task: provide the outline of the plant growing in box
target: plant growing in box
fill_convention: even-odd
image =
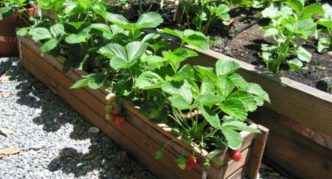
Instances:
[[[2,0],[0,3],[0,36],[3,38],[0,42],[0,56],[14,56],[18,54],[16,39],[16,28],[25,26],[29,24],[29,18],[35,15],[36,11],[33,0]]]
[[[247,122],[247,116],[249,112],[255,111],[257,107],[263,105],[264,101],[269,101],[269,97],[259,85],[245,81],[241,76],[235,73],[239,67],[237,63],[225,60],[219,60],[214,67],[208,67],[186,64],[185,60],[198,55],[195,51],[189,49],[184,46],[189,45],[205,49],[209,48],[209,39],[201,33],[191,30],[184,30],[164,29],[160,31],[180,38],[181,45],[173,49],[168,48],[158,34],[144,34],[141,30],[147,28],[156,28],[164,21],[159,14],[152,12],[142,14],[136,22],[131,22],[121,15],[107,11],[108,7],[100,0],[93,3],[78,1],[67,1],[64,7],[58,6],[55,22],[51,21],[46,18],[39,19],[34,26],[22,29],[17,33],[21,35],[29,35],[32,39],[41,44],[41,52],[65,57],[64,67],[66,72],[72,67],[82,69],[88,74],[75,83],[71,88],[81,88],[87,86],[94,89],[106,88],[109,94],[106,98],[108,102],[106,119],[114,122],[118,126],[123,126],[126,122],[124,118],[126,110],[121,107],[121,101],[127,100],[140,107],[140,111],[151,120],[158,123],[165,123],[172,128],[172,133],[180,137],[185,143],[184,145],[193,146],[211,152],[211,157],[207,157],[205,162],[207,169],[211,159],[220,154],[226,149],[239,150],[243,142],[241,131],[258,132],[258,130]],[[195,152],[188,156],[179,155],[177,160],[180,168],[194,169],[197,163]],[[163,150],[156,152],[156,158],[163,160]],[[239,154],[235,152],[231,155],[234,160],[241,160]],[[47,6],[46,8],[52,9],[53,5]]]

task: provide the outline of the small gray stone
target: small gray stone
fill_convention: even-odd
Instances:
[[[96,127],[91,127],[88,129],[88,133],[96,134],[100,132],[100,129]]]

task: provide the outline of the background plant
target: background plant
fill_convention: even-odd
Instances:
[[[306,40],[310,37],[317,35],[317,25],[314,18],[314,15],[323,15],[323,10],[319,4],[312,4],[305,6],[305,1],[297,0],[289,0],[279,3],[274,3],[262,11],[262,16],[271,20],[271,21],[268,25],[264,27],[264,37],[268,38],[273,43],[262,45],[262,50],[261,57],[269,70],[279,73],[281,64],[286,62],[291,70],[299,69],[303,67],[304,63],[308,63],[311,59],[311,54],[303,46],[296,44],[300,40]]]
[[[327,3],[322,6],[322,7],[324,10],[324,16],[317,21],[318,25],[322,26],[323,27],[320,32],[323,34],[319,39],[317,49],[320,53],[325,49],[326,49],[332,46],[332,6]]]
[[[1,0],[0,3],[0,20],[9,16],[15,13],[20,10],[25,10],[23,9],[29,8],[29,6],[34,4],[35,1],[33,0]],[[21,17],[21,19],[27,22],[28,18],[26,17]],[[25,18],[27,19],[24,19]]]

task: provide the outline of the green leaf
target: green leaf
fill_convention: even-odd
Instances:
[[[160,14],[153,12],[149,12],[141,15],[136,23],[130,23],[124,16],[116,14],[108,13],[107,14],[106,19],[114,24],[115,24],[125,29],[130,30],[137,30],[147,28],[155,28],[159,26],[163,21],[162,16],[161,18]]]
[[[262,11],[262,17],[267,18],[273,18],[279,15],[278,14],[279,11],[277,7],[275,7],[274,3],[271,3],[270,6],[269,6]]]
[[[179,96],[186,101],[186,104],[191,104],[193,100],[192,88],[190,84],[189,84],[187,80],[186,79],[180,88],[178,88],[174,87],[170,82],[164,82],[162,85],[162,90],[166,93],[170,94],[174,96]]]
[[[160,30],[159,31],[159,32],[171,35],[177,37],[183,41],[184,41],[184,32],[176,29],[164,28]]]
[[[322,53],[324,49],[326,49],[330,47],[331,45],[332,47],[332,40],[331,40],[327,38],[320,38],[318,42],[317,52],[318,51],[320,53]],[[332,25],[332,22],[331,23]]]
[[[218,60],[216,64],[216,74],[219,76],[228,75],[233,73],[239,69],[240,67],[241,66],[237,63],[233,61],[227,60]]]
[[[301,46],[299,46],[296,51],[297,56],[299,59],[300,60],[304,62],[310,62],[312,56],[311,53],[306,50],[306,49]]]
[[[217,95],[206,93],[208,94],[203,94],[198,97],[198,99],[194,102],[198,102],[198,103],[208,107],[212,107],[210,106],[221,104],[224,99],[223,97]]]
[[[174,70],[178,70],[182,62],[191,57],[196,56],[197,56],[197,53],[194,51],[189,49],[183,48],[177,48],[176,50],[172,51],[163,51],[162,53],[163,57],[167,59],[170,63],[172,66]]]
[[[202,83],[200,89],[200,94],[204,95],[205,94],[213,94],[215,92],[215,88],[213,83],[209,78],[205,77],[204,79],[203,77]]]
[[[52,36],[48,29],[44,28],[38,27],[36,28],[34,28],[29,31],[29,35],[31,36],[34,41],[38,41],[52,38]]]
[[[242,90],[246,90],[248,88],[249,84],[242,76],[236,73],[235,73],[231,75],[227,78],[239,89]]]
[[[255,95],[270,103],[270,100],[268,95],[258,84],[250,83],[247,89],[247,92]]]
[[[162,85],[164,80],[163,79],[162,77],[155,73],[150,71],[145,71],[147,72],[143,72],[137,79],[135,85],[137,87],[140,89],[144,89],[145,90],[150,89],[161,88]]]
[[[271,27],[264,30],[264,37],[268,37],[278,35],[278,29],[276,28]]]
[[[140,16],[136,24],[140,27],[138,28],[155,28],[159,26],[159,25],[163,23],[163,19],[159,13],[153,12],[147,12],[149,13],[145,13]]]
[[[118,71],[122,69],[126,69],[130,67],[131,65],[131,64],[126,62],[126,60],[119,57],[114,57],[111,59],[110,66],[113,68]]]
[[[203,105],[199,106],[199,109],[203,116],[208,122],[209,124],[215,128],[219,128],[221,124],[220,125],[220,120],[218,114],[214,114],[210,111],[212,110],[207,109],[203,106],[201,106]]]
[[[87,33],[81,33],[77,34],[72,34],[68,35],[65,39],[66,42],[70,44],[77,44],[87,42],[87,41],[90,37],[91,36]]]
[[[298,70],[302,68],[303,66],[303,65],[302,61],[296,58],[295,59],[289,60],[288,59],[287,63],[289,66],[290,70],[294,71],[292,70]]]
[[[303,19],[305,20],[300,20],[296,22],[295,26],[293,24],[291,24],[292,28],[296,27],[295,28],[297,34],[300,34],[303,39],[306,39],[316,32],[316,23],[311,19]]]
[[[195,70],[199,73],[201,79],[205,79],[203,78],[208,77],[210,80],[215,81],[217,80],[217,77],[215,73],[214,74],[214,69],[211,67],[198,66],[194,66]]]
[[[216,84],[215,84],[218,90],[219,94],[223,96],[224,97],[226,97],[234,90],[235,86],[229,79],[224,76],[219,76],[217,80]]]
[[[226,126],[232,128],[234,130],[242,131],[255,132],[259,132],[259,130],[255,127],[249,126],[245,123],[240,121],[236,121],[232,120],[233,121],[226,121],[222,123],[223,128],[224,127]]]
[[[222,104],[220,104],[220,109],[227,114],[235,118],[243,121],[246,120],[247,116],[247,112],[245,107],[241,101],[242,100],[231,98],[233,99],[227,99],[222,102]]]
[[[54,39],[51,39],[44,43],[40,48],[41,48],[41,52],[44,53],[50,52],[52,50],[58,45],[58,40],[53,38]]]
[[[100,73],[91,74],[91,76],[89,76],[88,86],[92,89],[98,89],[102,87],[106,78],[105,74],[104,74],[100,72]]]
[[[296,0],[287,0],[286,2],[288,6],[292,8],[292,9],[298,13],[300,13],[302,10],[304,5],[305,4],[300,2],[302,1]]]
[[[312,16],[317,15],[322,15],[320,16],[324,15],[324,11],[321,5],[321,4],[316,3],[318,4],[311,4],[305,7],[304,8],[302,11],[301,17],[299,18],[304,19],[312,18]]]
[[[257,108],[256,100],[254,96],[251,94],[244,91],[237,91],[232,94],[231,94],[229,99],[234,99],[232,98],[240,100],[245,107],[246,109],[246,111],[248,111],[252,112],[256,110]]]
[[[188,103],[186,99],[184,97],[177,95],[173,95],[175,96],[172,96],[168,98],[171,103],[172,106],[178,109],[182,110],[189,109],[191,108],[190,103]]]
[[[17,35],[22,36],[24,36],[28,35],[29,32],[29,28],[27,27],[23,28],[21,28],[17,30]]]
[[[192,29],[188,29],[184,31],[185,41],[186,43],[190,45],[198,48],[201,49],[205,50],[209,48],[209,40],[203,33],[191,30]]]
[[[163,66],[164,66],[164,62],[168,60],[159,56],[153,55],[149,55],[143,54],[140,59],[141,59],[141,62],[146,63],[148,64],[148,68],[152,70],[153,69],[158,68],[158,69]]]
[[[99,53],[109,58],[116,57],[123,59],[124,61],[128,58],[127,57],[126,49],[122,46],[118,44],[114,43],[111,43],[101,48],[98,52]]]
[[[166,76],[166,80],[169,81],[177,81],[181,82],[185,80],[192,81],[196,80],[195,79],[195,72],[193,68],[193,67],[188,64],[185,64],[179,71],[172,76]]]
[[[50,31],[54,37],[57,37],[61,35],[65,34],[65,30],[63,24],[57,23],[50,27]]]
[[[178,94],[182,96],[189,104],[191,104],[193,100],[193,96],[192,92],[191,88],[192,89],[190,84],[189,84],[187,80],[185,80],[183,84],[179,89]]]
[[[126,58],[128,62],[131,62],[142,56],[145,52],[148,46],[146,43],[142,42],[135,41],[133,42],[132,42],[126,45],[126,48],[128,57]]]
[[[86,77],[82,79],[77,81],[69,88],[74,89],[85,87],[88,86],[88,83],[90,79],[89,79],[87,75]]]
[[[234,131],[231,127],[225,126],[221,127],[220,128],[222,132],[225,137],[229,147],[234,150],[236,150],[240,148],[242,144],[243,140],[243,138],[238,132]]]

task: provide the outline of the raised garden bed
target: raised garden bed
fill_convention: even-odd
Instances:
[[[271,162],[275,166],[285,171],[289,172],[288,174],[302,178],[310,178],[314,177],[327,178],[331,175],[332,157],[331,152],[332,148],[331,144],[332,138],[332,95],[309,86],[295,81],[288,78],[275,75],[257,70],[255,66],[210,50],[203,51],[198,49],[194,49],[200,52],[200,56],[192,60],[191,63],[205,65],[209,66],[213,64],[219,59],[228,59],[238,62],[241,66],[239,73],[248,80],[259,84],[269,93],[271,100],[271,104],[266,104],[264,109],[258,111],[253,115],[256,122],[271,128],[271,136],[268,141],[265,156],[267,161]]]
[[[27,70],[37,77],[48,87],[57,94],[89,121],[100,128],[122,147],[157,175],[163,178],[200,178],[203,176],[210,178],[242,178],[246,176],[250,178],[256,178],[262,157],[268,132],[267,129],[259,125],[260,133],[256,134],[245,132],[241,133],[245,138],[240,150],[243,156],[240,161],[236,161],[230,160],[226,150],[224,155],[217,157],[223,163],[220,167],[214,164],[209,168],[205,170],[202,164],[207,155],[207,151],[197,149],[191,146],[184,145],[182,141],[170,133],[170,128],[163,124],[154,124],[137,111],[134,106],[127,102],[123,103],[126,121],[124,125],[120,127],[111,122],[105,121],[104,117],[106,114],[105,107],[107,104],[105,97],[107,93],[102,90],[92,90],[87,88],[74,90],[69,88],[75,82],[81,78],[82,72],[72,70],[64,74],[62,71],[62,63],[60,59],[47,55],[41,56],[39,47],[29,39],[25,38],[19,38],[19,43],[22,61]],[[182,170],[177,166],[175,161],[177,155],[190,155],[195,151],[199,164],[191,171]],[[161,148],[172,140],[176,141],[165,147],[164,160],[156,160],[153,153]]]
[[[1,6],[3,2],[1,2],[0,5],[0,56],[17,56],[18,54],[17,42],[16,33],[16,28],[27,26],[29,21],[29,17],[35,16],[37,12],[36,6],[29,5],[26,7],[22,7],[16,12],[10,12],[15,9],[12,9],[5,14],[2,14],[4,9],[9,7],[3,7]],[[11,15],[6,16],[8,12]],[[13,6],[14,8],[15,4],[13,1]],[[9,2],[5,2],[3,3],[7,3]]]

